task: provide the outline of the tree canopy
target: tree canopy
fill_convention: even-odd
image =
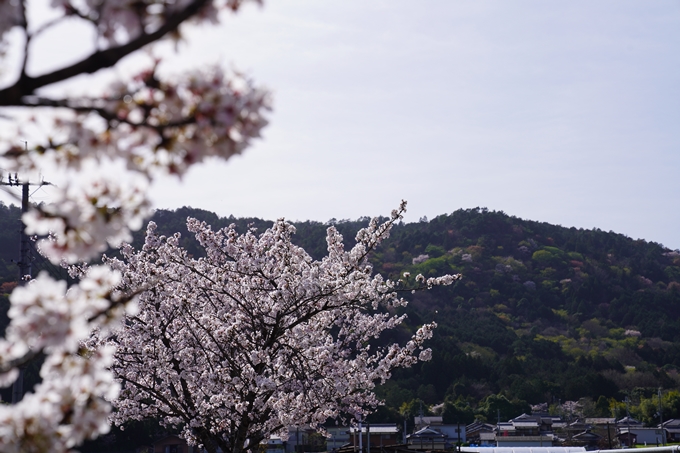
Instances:
[[[401,291],[430,288],[455,282],[457,275],[389,281],[374,273],[367,257],[386,238],[403,211],[404,205],[384,224],[375,219],[356,234],[356,245],[345,252],[341,234],[331,225],[326,236],[328,255],[317,262],[290,240],[296,228],[281,220],[258,236],[251,229],[239,235],[233,226],[214,231],[205,223],[190,218],[187,225],[202,248],[202,257],[192,258],[180,244],[181,235],[157,236],[155,223],[150,223],[142,249],[123,248],[123,260],[111,259],[106,261],[123,275],[120,289],[126,293],[139,292],[139,313],[127,316],[120,331],[115,331],[109,343],[117,347],[113,367],[124,388],[115,404],[114,418],[119,424],[131,419],[159,418],[166,425],[182,429],[184,438],[213,452],[238,452],[294,425],[320,426],[329,419],[348,415],[356,419],[377,406],[374,387],[390,378],[392,370],[431,358],[431,350],[423,346],[437,324],[429,323],[419,326],[404,345],[375,343],[384,332],[397,328],[406,317],[394,312],[408,303],[397,295]]]

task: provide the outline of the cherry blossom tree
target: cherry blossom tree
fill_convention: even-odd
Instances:
[[[96,95],[64,96],[60,83],[117,66],[122,59],[165,39],[179,39],[184,23],[218,23],[221,10],[238,10],[247,0],[52,0],[43,4],[27,0],[0,0],[0,75],[9,82],[0,86],[0,167],[24,184],[29,173],[46,168],[63,178],[51,203],[34,208],[23,217],[27,234],[50,235],[39,247],[53,263],[73,263],[91,260],[108,247],[130,239],[130,231],[141,227],[150,210],[147,188],[159,174],[183,175],[191,166],[211,157],[226,159],[245,150],[265,126],[270,95],[245,76],[216,67],[196,69],[173,76],[161,76],[162,61],[155,60],[145,69],[125,76],[101,88]],[[112,373],[114,347],[88,348],[82,345],[95,330],[103,334],[118,326],[125,312],[135,308],[134,295],[112,291],[120,284],[121,274],[104,265],[85,268],[77,285],[70,287],[43,274],[11,293],[10,324],[0,344],[0,386],[13,383],[20,367],[42,352],[46,358],[40,372],[43,381],[17,404],[0,406],[0,452],[63,452],[109,429],[110,403],[120,391]],[[82,59],[66,61],[45,73],[31,73],[36,41],[56,38],[49,33],[62,24],[83,23],[93,31],[94,41],[83,40]],[[50,7],[49,15],[37,10]]]
[[[255,447],[272,433],[279,433],[296,424],[320,425],[330,418],[344,416],[358,417],[380,404],[373,392],[374,386],[387,380],[395,367],[407,367],[432,355],[422,344],[431,336],[436,323],[422,325],[405,345],[375,346],[375,341],[384,331],[398,327],[406,315],[395,315],[395,308],[408,304],[397,293],[453,283],[459,274],[425,279],[422,275],[393,282],[373,273],[367,257],[388,234],[405,209],[403,205],[382,225],[375,219],[356,235],[357,245],[345,252],[341,236],[333,226],[327,232],[328,256],[318,262],[290,241],[296,229],[281,219],[259,236],[253,230],[239,235],[233,226],[217,231],[194,219],[188,219],[188,228],[201,244],[206,256],[194,259],[181,247],[179,234],[169,237],[157,236],[153,222],[148,227],[145,245],[139,252],[125,245],[122,260],[109,260],[109,264],[123,275],[119,289],[124,293],[141,291],[138,314],[126,316],[122,331],[117,331],[107,344],[117,347],[112,367],[123,386],[113,418],[118,424],[130,419],[160,418],[165,425],[181,428],[184,437],[191,443],[201,445],[212,453],[218,450],[236,453]]]

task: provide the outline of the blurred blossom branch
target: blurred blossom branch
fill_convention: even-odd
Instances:
[[[42,236],[37,246],[52,262],[66,265],[94,260],[107,248],[130,240],[132,231],[140,228],[152,209],[146,193],[155,176],[162,174],[182,176],[190,167],[211,157],[227,159],[247,148],[267,124],[266,113],[270,108],[270,94],[244,75],[215,67],[192,69],[171,77],[160,77],[157,69],[163,62],[157,59],[151,67],[101,87],[98,96],[52,97],[45,92],[55,84],[115,66],[123,58],[164,39],[179,40],[183,24],[218,24],[221,10],[237,11],[247,0],[51,0],[52,16],[42,23],[31,23],[31,8],[40,8],[28,0],[0,0],[0,65],[9,75],[7,51],[13,45],[20,56],[15,79],[0,88],[0,119],[14,129],[0,137],[0,168],[21,175],[50,166],[67,181],[55,188],[52,202],[32,209],[23,216],[27,234]],[[42,352],[46,358],[40,372],[42,382],[16,404],[0,406],[0,452],[64,452],[108,430],[112,403],[120,389],[110,369],[116,349],[112,346],[88,347],[93,332],[103,335],[119,326],[124,314],[135,313],[135,293],[117,294],[121,274],[106,265],[77,267],[78,282],[70,287],[44,273],[11,293],[10,324],[0,344],[0,385],[11,385],[21,365]],[[95,29],[95,49],[82,59],[35,76],[29,71],[36,41],[67,20],[77,20]],[[19,121],[17,111],[33,111],[28,121]]]

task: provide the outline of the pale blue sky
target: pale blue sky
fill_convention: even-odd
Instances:
[[[245,154],[221,165],[216,163],[193,170],[181,184],[174,180],[161,182],[153,192],[157,207],[172,208],[188,205],[227,215],[320,220],[387,214],[403,198],[409,200],[409,222],[479,205],[521,217],[569,226],[610,230],[680,248],[680,1],[539,1],[271,0],[262,8],[250,5],[218,27],[191,31],[166,70],[222,60],[242,69],[274,91],[274,109],[263,139]]]

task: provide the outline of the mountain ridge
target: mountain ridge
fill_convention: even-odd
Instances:
[[[680,253],[653,242],[632,239],[619,233],[563,227],[511,216],[499,211],[477,208],[462,209],[425,221],[396,224],[391,235],[370,258],[375,271],[395,280],[404,272],[429,276],[451,273],[463,273],[463,279],[453,287],[409,295],[408,320],[387,339],[394,342],[404,338],[420,324],[434,320],[439,324],[430,343],[434,359],[413,368],[395,372],[393,378],[377,390],[387,404],[374,417],[381,420],[400,420],[417,410],[421,401],[428,407],[441,407],[447,420],[495,419],[499,412],[505,419],[527,412],[530,404],[581,401],[585,415],[606,417],[621,411],[621,400],[627,396],[632,402],[632,414],[650,424],[655,417],[649,402],[659,387],[664,389],[664,419],[680,415]],[[200,252],[184,224],[189,215],[219,228],[235,223],[241,232],[253,227],[263,232],[272,222],[254,218],[220,217],[209,211],[185,207],[174,210],[157,210],[152,218],[161,234],[182,233],[181,244],[194,255]],[[293,240],[317,260],[325,255],[325,237],[327,226],[334,225],[344,237],[346,247],[353,246],[355,233],[369,222],[368,216],[354,221],[294,222],[297,232]],[[10,287],[12,280],[7,274],[13,264],[6,261],[8,239],[0,235],[0,279]],[[18,210],[2,206],[4,223]],[[140,246],[145,232],[136,232],[133,245]]]

